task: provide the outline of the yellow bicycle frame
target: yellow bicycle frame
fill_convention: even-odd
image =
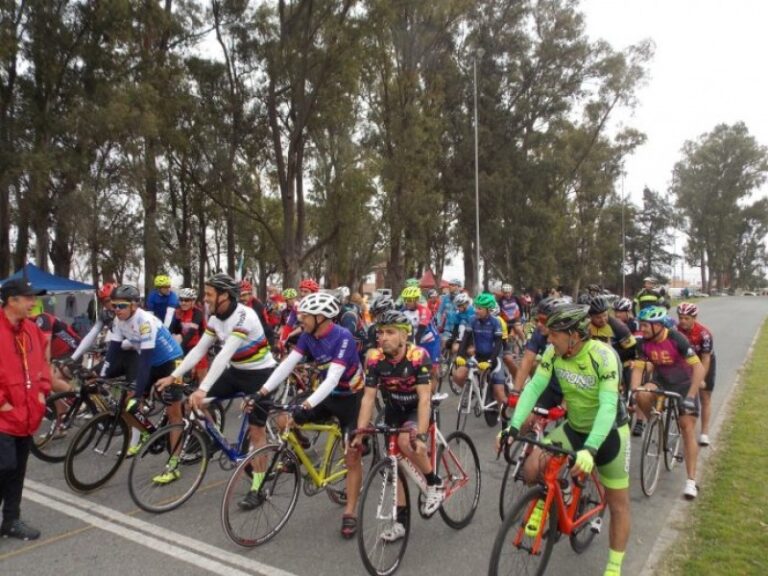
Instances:
[[[326,477],[326,472],[333,464],[330,460],[332,455],[331,451],[336,440],[342,438],[341,430],[337,424],[321,424],[307,423],[298,427],[301,431],[327,433],[322,460],[319,471],[315,466],[302,447],[292,429],[281,434],[281,439],[289,444],[297,457],[307,472],[309,477],[317,487],[322,488],[334,483],[347,475],[346,467],[337,471],[331,471],[330,475]]]

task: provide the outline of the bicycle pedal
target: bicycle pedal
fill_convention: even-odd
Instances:
[[[599,516],[593,520],[589,523],[589,528],[592,533],[597,535],[600,534],[602,526],[602,520]]]

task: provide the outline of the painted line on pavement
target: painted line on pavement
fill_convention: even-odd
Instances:
[[[35,491],[35,495],[53,499],[56,504],[61,503],[70,506],[75,506],[79,509],[88,513],[97,514],[106,519],[105,521],[119,528],[128,527],[153,536],[153,543],[158,539],[166,540],[170,545],[180,545],[225,563],[267,576],[298,576],[290,572],[243,556],[236,552],[220,548],[207,543],[133,517],[105,506],[90,501],[74,494],[57,489],[35,481],[27,479],[25,483],[25,498],[27,489]],[[53,509],[58,509],[54,504]]]
[[[10,558],[30,552],[36,549],[47,545],[56,543],[60,541],[77,535],[83,532],[94,529],[94,525],[88,525],[86,526],[71,530],[50,538],[35,541],[21,548],[0,555],[0,562]]]

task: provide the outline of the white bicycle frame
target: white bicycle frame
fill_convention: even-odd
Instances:
[[[481,411],[484,412],[492,409],[498,405],[497,401],[491,398],[489,403],[485,403],[490,399],[485,396],[492,387],[480,387],[480,373],[478,369],[478,364],[473,358],[466,363],[469,371],[467,379],[464,386],[469,385],[468,400],[463,410],[467,414],[471,413],[474,398],[478,398],[480,403]],[[460,400],[457,411],[462,412],[462,404]]]

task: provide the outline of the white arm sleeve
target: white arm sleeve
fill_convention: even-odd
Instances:
[[[164,324],[166,328],[169,328],[174,316],[174,314],[176,309],[170,306],[168,306],[166,312],[164,320]]]
[[[313,393],[306,401],[313,408],[320,404],[334,389],[338,384],[346,368],[344,365],[337,363],[332,363],[329,367],[326,377],[323,381]]]
[[[104,325],[102,321],[98,320],[88,333],[81,341],[77,348],[70,358],[74,361],[77,361],[82,357],[84,353],[90,349],[101,331]]]
[[[200,384],[199,389],[207,393],[228,366],[232,357],[239,347],[243,345],[243,339],[237,336],[230,335],[225,342],[223,347],[215,357],[210,367],[208,372],[203,380]]]
[[[215,337],[205,332],[196,345],[191,349],[182,362],[171,374],[175,378],[180,378],[189,371],[196,366],[199,361],[204,357],[210,347],[215,342]]]
[[[294,350],[292,350],[288,357],[283,360],[275,369],[270,376],[267,381],[263,384],[262,389],[268,394],[278,387],[280,383],[284,381],[291,373],[294,368],[300,363],[303,358],[302,354]]]

